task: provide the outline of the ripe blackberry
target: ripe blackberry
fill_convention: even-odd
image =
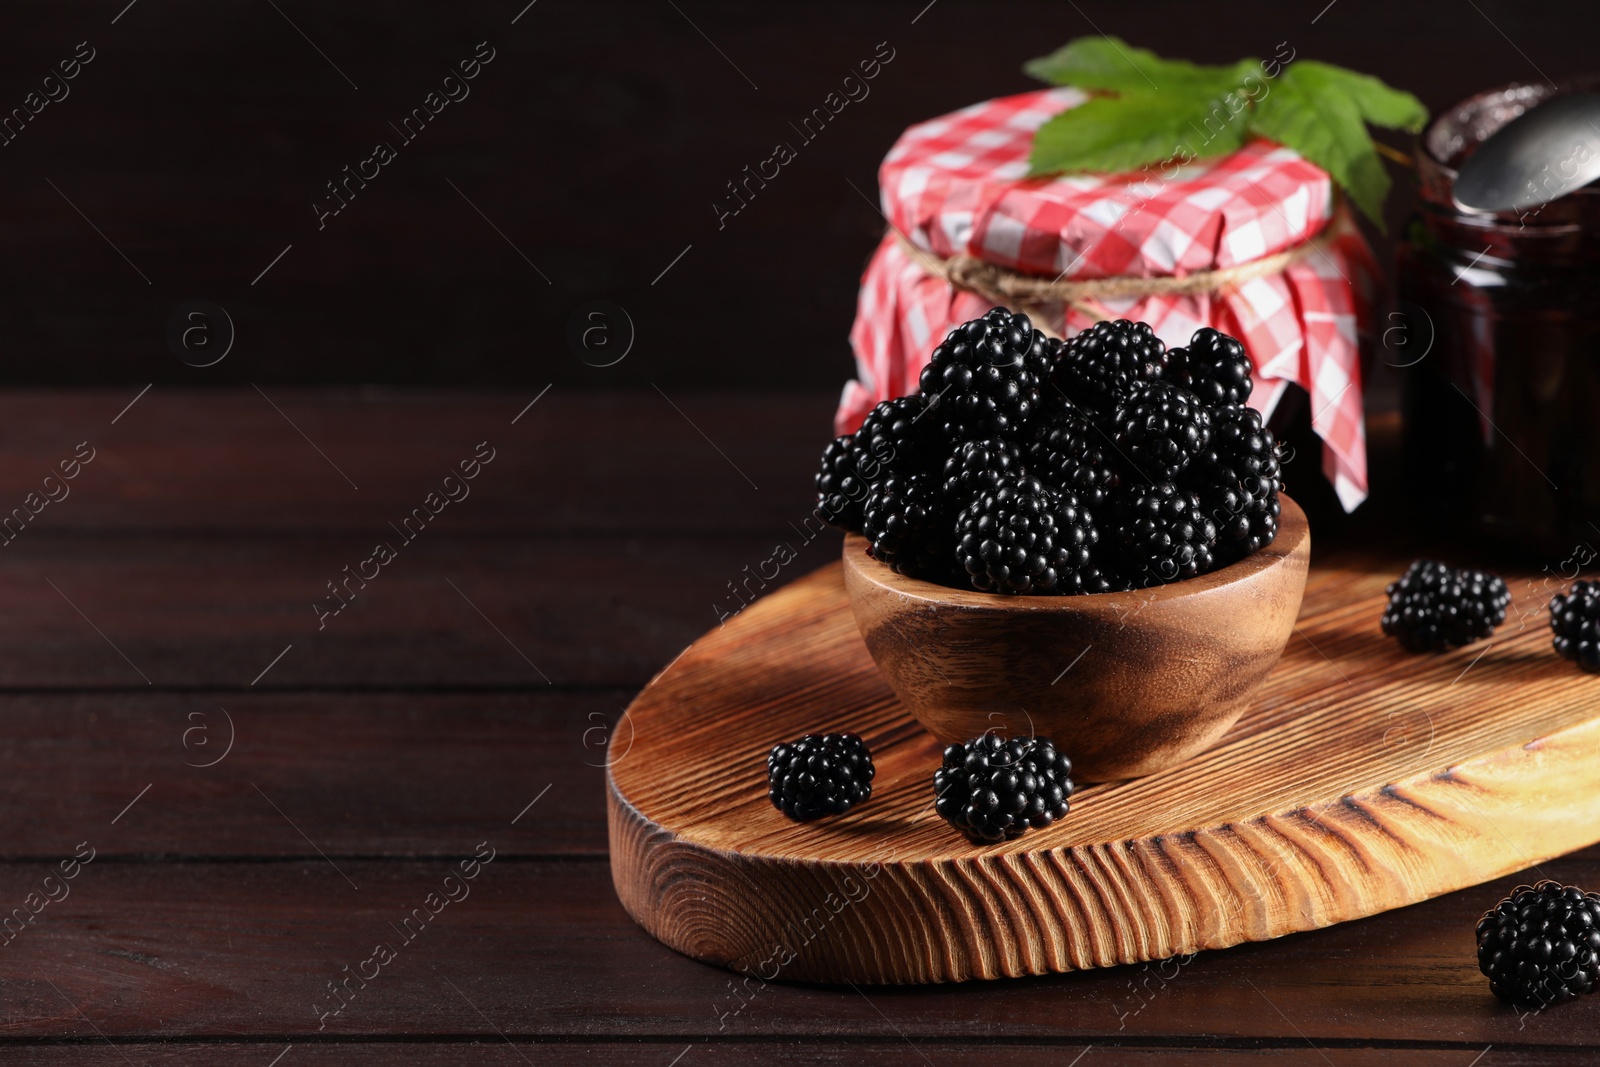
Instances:
[[[1041,381],[1051,362],[1050,345],[1027,317],[997,306],[980,318],[966,322],[952,330],[935,350],[920,377],[920,391],[934,407],[933,416],[948,442],[1018,434],[1039,402]]]
[[[1476,929],[1480,972],[1489,978],[1491,993],[1508,1003],[1540,1008],[1578,994],[1593,992],[1600,977],[1600,896],[1545,879],[1534,886],[1521,885],[1479,920]]]
[[[1277,442],[1271,430],[1266,428],[1259,412],[1252,408],[1242,407],[1213,412],[1211,445],[1204,458],[1204,462],[1225,464],[1240,478],[1255,476],[1273,482],[1275,488],[1281,489],[1281,456]]]
[[[834,439],[823,451],[821,465],[815,480],[818,497],[818,511],[828,523],[856,533],[862,532],[865,500],[870,493],[872,482],[882,478],[882,465],[868,453],[856,435],[846,435]]]
[[[956,577],[953,527],[954,513],[936,475],[919,473],[892,475],[873,487],[864,507],[863,533],[871,541],[872,556],[902,574],[931,581],[948,581]]]
[[[871,478],[874,483],[891,473],[925,469],[934,464],[939,447],[930,403],[924,396],[912,395],[881,401],[866,417],[856,435],[865,452],[878,464],[880,474]]]
[[[1073,789],[1070,761],[1047,738],[1022,736],[1008,740],[990,732],[966,743],[947,746],[941,767],[933,776],[938,815],[977,842],[996,842],[1019,837],[1029,829],[1044,827],[1067,814]]]
[[[943,470],[943,490],[948,500],[958,509],[965,506],[980,490],[997,488],[1001,481],[1024,473],[1022,448],[1015,443],[996,438],[961,443],[945,462]]]
[[[1058,494],[1034,477],[1022,476],[1003,480],[996,488],[980,491],[958,515],[955,526],[956,558],[972,587],[982,591],[1017,594],[1054,592],[1063,579],[1087,566],[1098,534],[1088,511],[1071,494]]]
[[[1213,569],[1217,527],[1202,510],[1198,498],[1170,483],[1126,486],[1120,498],[1113,502],[1115,519],[1112,531],[1117,552],[1132,573],[1129,577],[1137,588],[1196,576]]]
[[[1056,592],[1066,595],[1075,595],[1130,591],[1136,588],[1136,583],[1113,564],[1104,562],[1092,562],[1087,566],[1070,574],[1058,585]]]
[[[1184,480],[1199,496],[1203,510],[1218,525],[1218,558],[1230,562],[1248,555],[1271,543],[1277,535],[1280,515],[1281,465],[1277,443],[1271,431],[1264,427],[1259,413],[1247,407],[1221,409],[1214,414],[1211,446],[1207,453],[1194,461]]]
[[[1113,462],[1115,452],[1108,437],[1082,414],[1072,414],[1055,423],[1041,423],[1035,430],[1035,439],[1027,451],[1028,470],[1051,487],[1076,494],[1081,502],[1091,507],[1102,505],[1108,492],[1120,485],[1121,477],[1118,466]]]
[[[1170,383],[1157,381],[1142,384],[1130,390],[1116,408],[1110,422],[1116,447],[1137,473],[1156,481],[1170,481],[1184,471],[1195,457],[1204,453],[1212,439],[1212,419],[1210,413],[1191,392]]]
[[[1416,560],[1399,579],[1387,587],[1389,600],[1380,623],[1384,633],[1397,638],[1403,646],[1414,652],[1445,651],[1491,636],[1495,627],[1504,621],[1511,595],[1501,578],[1483,571],[1451,568],[1438,561]]]
[[[1194,334],[1188,346],[1169,350],[1168,380],[1177,382],[1198,396],[1203,403],[1212,408],[1243,406],[1252,389],[1252,365],[1240,341],[1209,327],[1204,327]]]
[[[1550,620],[1555,650],[1563,657],[1575,661],[1584,671],[1600,671],[1600,581],[1577,581],[1564,593],[1559,593],[1552,597],[1550,604]]]
[[[1100,322],[1076,334],[1063,345],[1051,382],[1075,402],[1095,413],[1109,414],[1136,384],[1162,379],[1167,363],[1167,352],[1148,324],[1118,320]]]
[[[851,733],[821,735],[809,734],[797,741],[775,745],[768,755],[769,798],[778,809],[794,821],[805,821],[829,814],[840,814],[870,798],[875,771],[868,748],[858,735]]]

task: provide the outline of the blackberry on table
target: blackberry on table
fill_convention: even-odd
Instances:
[[[864,505],[874,481],[882,478],[882,465],[870,455],[854,434],[835,438],[823,451],[821,465],[815,480],[818,497],[818,510],[824,519],[831,524],[856,533],[861,533],[864,519]]]
[[[873,557],[905,575],[932,581],[944,581],[955,577],[954,515],[939,479],[933,475],[918,473],[892,475],[873,488],[864,506],[863,532],[870,542]]]
[[[1240,341],[1209,327],[1203,327],[1194,334],[1188,346],[1169,350],[1168,380],[1176,381],[1199,397],[1202,402],[1212,408],[1238,407],[1244,404],[1252,390],[1252,365]]]
[[[1133,574],[1129,576],[1137,586],[1178,581],[1213,569],[1217,528],[1201,508],[1198,498],[1168,482],[1126,487],[1120,499],[1115,502],[1113,533],[1116,550]]]
[[[1575,661],[1582,670],[1593,672],[1600,671],[1600,582],[1584,580],[1573,583],[1566,592],[1554,595],[1550,602],[1550,622],[1555,650],[1564,658]]]
[[[960,513],[956,521],[956,556],[972,587],[982,591],[1020,594],[1053,592],[1064,578],[1088,565],[1098,534],[1090,514],[1073,495],[1058,493],[1029,475],[1004,479],[996,488],[980,491]]]
[[[1077,414],[1065,416],[1061,421],[1042,424],[1035,430],[1035,440],[1028,446],[1027,459],[1029,471],[1055,489],[1076,494],[1081,501],[1091,507],[1103,504],[1108,492],[1120,485],[1121,477],[1118,466],[1111,460],[1115,452],[1108,437],[1086,417]]]
[[[1380,623],[1384,633],[1397,638],[1404,647],[1414,652],[1445,651],[1489,637],[1504,620],[1510,601],[1510,593],[1502,579],[1485,571],[1452,568],[1439,561],[1416,560],[1399,579],[1387,586],[1389,600]]]
[[[1204,453],[1212,438],[1212,418],[1210,413],[1191,392],[1170,383],[1157,381],[1142,384],[1130,390],[1116,408],[1110,420],[1116,447],[1136,472],[1156,481],[1170,481],[1183,472],[1195,457]]]
[[[1108,414],[1137,384],[1162,379],[1167,365],[1167,352],[1147,323],[1117,320],[1098,323],[1078,333],[1062,345],[1049,388],[1058,388],[1079,405],[1097,413]]]
[[[829,814],[841,814],[870,798],[875,771],[868,748],[859,736],[852,733],[809,734],[796,741],[773,746],[768,757],[769,798],[778,809],[794,821],[805,821]]]
[[[959,509],[981,490],[996,488],[1002,480],[1025,473],[1021,446],[1013,442],[997,438],[963,442],[946,458],[943,470],[943,490],[948,500]]]
[[[1480,972],[1489,978],[1492,994],[1514,1005],[1544,1007],[1579,994],[1592,992],[1600,978],[1600,896],[1546,879],[1533,886],[1521,885],[1478,921],[1476,932]]]
[[[1048,738],[1023,736],[1008,740],[991,732],[967,742],[946,747],[941,767],[934,775],[937,813],[975,842],[997,842],[1021,836],[1027,829],[1045,827],[1068,813],[1073,787],[1070,762]]]
[[[918,381],[921,393],[933,407],[932,416],[947,443],[1020,433],[1039,402],[1041,381],[1051,362],[1051,343],[1032,324],[1027,316],[997,306],[980,318],[965,323],[952,330],[932,354]]]

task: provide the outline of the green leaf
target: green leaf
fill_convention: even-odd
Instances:
[[[1030,176],[1083,171],[1122,173],[1185,153],[1196,159],[1229,153],[1242,146],[1250,113],[1248,107],[1233,113],[1221,97],[1173,89],[1159,91],[1131,92],[1119,97],[1097,97],[1057,115],[1037,130],[1030,158]]]
[[[1303,60],[1291,65],[1298,82],[1315,86],[1318,93],[1325,92],[1349,99],[1367,122],[1377,126],[1415,133],[1420,132],[1428,120],[1428,111],[1418,98],[1409,93],[1391,88],[1379,79],[1340,67],[1311,60]]]
[[[1030,76],[1054,85],[1070,85],[1087,91],[1142,92],[1191,88],[1210,94],[1220,94],[1237,86],[1236,67],[1201,66],[1184,60],[1166,60],[1148,50],[1129,45],[1114,36],[1078,38],[1049,55],[1030,60],[1022,68]]]
[[[1125,172],[1170,158],[1204,158],[1236,150],[1248,134],[1258,134],[1290,147],[1328,172],[1362,212],[1383,228],[1381,210],[1391,182],[1367,132],[1367,124],[1418,133],[1427,121],[1428,113],[1416,96],[1391,88],[1378,79],[1326,63],[1302,60],[1283,67],[1276,77],[1264,77],[1267,68],[1256,59],[1244,59],[1230,66],[1210,66],[1163,58],[1110,36],[1078,38],[1052,54],[1029,61],[1023,69],[1035,78],[1101,95],[1048,121],[1036,134],[1030,159],[1030,177],[1071,171]]]
[[[1302,61],[1287,66],[1271,84],[1271,91],[1257,102],[1248,129],[1290,148],[1325,170],[1345,190],[1356,206],[1383,230],[1382,208],[1390,182],[1365,127],[1363,108],[1344,89],[1343,78],[1329,76],[1330,66]]]

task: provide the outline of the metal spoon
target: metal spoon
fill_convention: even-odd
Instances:
[[[1453,187],[1453,198],[1460,209],[1477,212],[1521,211],[1557,199],[1600,178],[1600,92],[1561,94],[1524,112],[1489,137],[1462,166]]]

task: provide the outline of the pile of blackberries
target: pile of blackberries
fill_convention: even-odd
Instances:
[[[917,393],[880,403],[855,434],[837,438],[825,449],[816,482],[821,516],[833,524],[868,537],[873,556],[903,574],[953,587],[1012,594],[1069,594],[1125,591],[1185,579],[1231,563],[1271,543],[1278,530],[1281,484],[1279,447],[1257,412],[1245,406],[1252,385],[1251,365],[1239,341],[1206,327],[1186,347],[1168,350],[1145,323],[1103,321],[1063,342],[1043,336],[1024,315],[999,307],[954,329],[933,352]]]

